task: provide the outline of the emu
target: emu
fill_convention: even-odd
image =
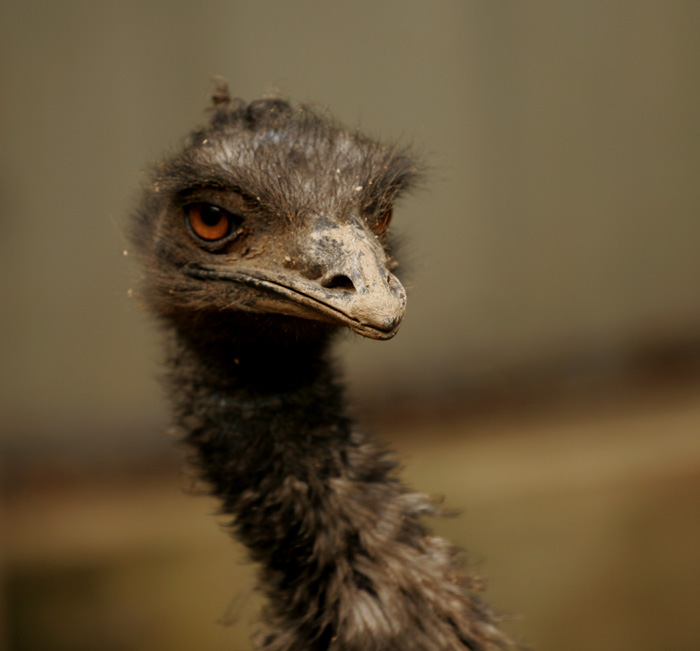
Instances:
[[[268,651],[444,651],[453,650],[492,651],[516,648],[497,625],[498,617],[475,595],[480,582],[461,567],[453,547],[429,532],[420,519],[437,511],[429,499],[408,489],[398,478],[396,461],[379,443],[356,426],[348,413],[341,385],[328,353],[337,332],[349,329],[365,337],[384,340],[394,337],[405,313],[406,293],[395,272],[397,265],[388,231],[396,199],[413,185],[421,171],[408,150],[375,142],[308,108],[296,108],[282,99],[233,100],[224,82],[214,92],[210,124],[193,132],[182,148],[155,167],[133,220],[132,239],[143,265],[142,299],[166,330],[166,386],[178,424],[200,475],[230,521],[231,531],[260,566],[260,585],[267,598],[263,629],[254,639],[256,649]]]

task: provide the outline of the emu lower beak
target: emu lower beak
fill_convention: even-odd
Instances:
[[[240,283],[257,290],[255,300],[246,307],[258,312],[277,313],[343,325],[368,338],[383,340],[392,338],[397,332],[405,313],[406,293],[401,283],[387,268],[386,254],[374,235],[361,226],[328,224],[324,227],[316,228],[299,241],[294,256],[285,255],[282,265],[256,266],[226,265],[210,265],[185,268],[187,275],[202,279],[217,279]]]

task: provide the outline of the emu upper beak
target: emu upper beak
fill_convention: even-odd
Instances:
[[[387,268],[387,256],[375,235],[362,226],[353,224],[316,223],[314,230],[300,235],[293,255],[285,255],[282,264],[261,265],[258,259],[255,265],[210,265],[185,268],[185,274],[199,278],[213,278],[241,283],[258,290],[254,303],[249,308],[260,312],[277,313],[330,322],[346,326],[366,337],[383,340],[391,338],[397,333],[405,312],[406,294],[402,284]]]

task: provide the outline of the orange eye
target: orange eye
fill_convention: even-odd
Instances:
[[[387,230],[391,220],[393,213],[392,206],[384,210],[378,217],[374,227],[374,231],[378,234],[383,234]]]
[[[205,203],[195,203],[187,206],[185,210],[189,226],[194,234],[198,237],[208,242],[213,242],[222,239],[231,233],[233,222],[233,217],[226,211],[214,205]]]

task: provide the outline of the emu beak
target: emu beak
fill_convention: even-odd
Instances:
[[[257,312],[277,313],[334,323],[348,327],[359,334],[369,338],[383,340],[392,338],[397,332],[405,313],[406,293],[401,283],[387,268],[387,256],[376,236],[361,225],[325,222],[315,224],[312,230],[301,234],[292,255],[285,255],[282,264],[260,266],[261,260],[255,266],[227,265],[212,265],[188,267],[184,270],[190,276],[234,281],[257,289],[255,302],[247,307]]]
[[[290,279],[289,287],[318,303],[322,313],[351,328],[359,334],[376,339],[388,339],[395,335],[405,314],[406,304],[406,293],[400,281],[388,270],[386,253],[376,236],[360,224],[338,224],[326,221],[315,224],[313,230],[307,233],[300,245],[297,259],[290,262],[302,275],[302,279]]]

